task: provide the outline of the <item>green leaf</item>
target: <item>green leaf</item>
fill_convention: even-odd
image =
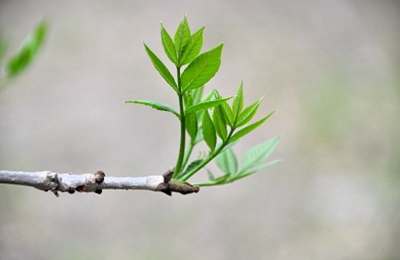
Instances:
[[[259,164],[260,164],[266,160],[270,155],[277,145],[279,141],[279,138],[273,138],[273,139],[258,145],[253,148],[244,154],[242,162],[240,172],[243,173]]]
[[[178,112],[177,112],[173,109],[163,104],[156,102],[152,101],[140,100],[129,100],[124,102],[124,103],[128,103],[139,104],[149,106],[155,109],[162,111],[166,111],[172,113],[180,119],[180,116]]]
[[[234,99],[232,106],[232,111],[234,119],[234,124],[236,124],[236,122],[239,116],[243,109],[244,102],[243,87],[243,82],[241,82],[241,84]]]
[[[218,135],[222,140],[226,140],[227,136],[227,132],[225,119],[224,118],[222,109],[220,106],[216,106],[213,110],[213,120],[215,127],[215,129]]]
[[[186,46],[189,42],[191,38],[191,34],[190,29],[187,18],[188,17],[184,16],[183,20],[179,25],[176,32],[174,37],[174,41],[177,57],[178,64],[180,64],[180,62],[183,52],[184,51]]]
[[[225,173],[227,174],[234,175],[237,173],[238,168],[238,164],[237,159],[232,149],[229,148],[222,153],[217,156],[216,159],[216,163],[221,170]]]
[[[224,101],[220,106],[222,109],[223,115],[226,123],[230,126],[234,125],[233,124],[233,115],[232,110],[227,102],[228,101]]]
[[[233,135],[229,141],[229,142],[233,142],[238,140],[249,133],[257,128],[267,120],[274,112],[272,112],[267,116],[256,122],[243,128],[235,134]]]
[[[172,75],[165,65],[162,62],[150,49],[146,44],[144,44],[146,51],[151,60],[153,64],[156,69],[160,74],[173,89],[177,92],[178,92],[178,89],[175,81]]]
[[[174,43],[171,37],[164,27],[162,23],[161,24],[161,34],[162,44],[165,52],[170,60],[175,64],[177,64],[177,57]]]
[[[212,100],[214,97],[216,91],[217,90],[213,89],[201,99],[203,102]]]
[[[256,102],[245,109],[243,111],[238,117],[235,127],[239,127],[244,125],[252,119],[256,113],[259,106],[261,102],[264,97],[261,97],[260,99],[256,101]]]
[[[185,91],[194,89],[200,87],[208,82],[216,73],[220,67],[223,44],[221,44],[215,48],[200,55],[192,62],[187,67],[182,74],[181,79],[182,89]]]
[[[193,104],[196,104],[200,102],[201,100],[204,88],[204,85],[200,87],[193,90],[192,93],[193,100]]]
[[[283,160],[275,160],[273,161],[258,165],[252,168],[245,172],[241,172],[235,176],[233,177],[232,181],[235,181],[239,179],[243,178],[260,171],[266,168],[276,164],[282,161]]]
[[[182,66],[187,64],[193,61],[199,54],[201,50],[203,43],[203,32],[205,27],[204,26],[192,35],[190,41],[185,48],[181,58],[180,64],[178,65]]]
[[[204,139],[211,151],[214,151],[216,144],[216,133],[214,125],[211,119],[207,110],[205,110],[203,115],[202,124],[202,130]]]
[[[220,104],[221,104],[227,100],[229,100],[231,97],[227,98],[225,98],[208,101],[198,103],[187,108],[185,112],[185,116],[186,115],[202,110],[203,110],[214,107]]]
[[[189,163],[189,164],[181,175],[176,178],[178,178],[185,175],[198,166],[203,160],[201,159],[196,159]]]
[[[196,113],[192,113],[192,114],[186,116],[186,120],[185,126],[189,135],[193,141],[194,140],[195,140],[197,133],[198,127],[198,123]]]
[[[207,170],[208,177],[210,181],[215,181],[215,178],[212,172],[208,169]]]
[[[230,175],[231,174],[226,174],[224,175],[219,177],[215,179],[214,184],[224,184],[226,181],[227,180],[229,179]]]
[[[2,59],[6,51],[6,45],[4,41],[3,43],[3,41],[0,37],[0,60]]]
[[[8,77],[14,76],[18,74],[24,70],[32,61],[36,55],[38,51],[42,45],[46,36],[47,30],[47,25],[43,20],[35,29],[32,35],[29,36],[23,43],[20,49],[7,63],[6,68],[6,72]]]

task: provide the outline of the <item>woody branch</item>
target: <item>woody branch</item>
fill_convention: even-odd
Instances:
[[[90,173],[84,174],[57,173],[48,171],[34,172],[0,171],[0,183],[30,186],[45,191],[52,191],[57,197],[59,192],[67,192],[71,194],[78,192],[94,192],[101,195],[103,189],[126,190],[141,190],[160,191],[168,195],[172,195],[172,192],[177,192],[183,194],[196,193],[200,190],[198,186],[194,186],[186,182],[178,181],[172,178],[173,172],[169,171],[162,175],[158,175],[142,177],[106,177],[104,172],[98,170],[95,174]]]

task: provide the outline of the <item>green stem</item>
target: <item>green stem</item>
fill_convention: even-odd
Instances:
[[[229,140],[233,134],[233,133],[235,129],[231,128],[226,140],[222,143],[220,147],[212,153],[206,158],[197,166],[194,169],[178,179],[185,181],[188,179],[201,169],[215,158],[225,147],[229,142]]]
[[[185,126],[185,121],[184,102],[183,97],[184,93],[182,92],[181,85],[181,81],[180,77],[181,72],[180,71],[180,67],[177,67],[178,92],[180,115],[180,121],[181,125],[180,134],[180,145],[178,157],[174,172],[174,177],[178,176],[181,172],[182,170],[183,162],[185,151],[185,141],[186,137]]]
[[[182,165],[183,169],[186,166],[192,152],[195,145],[194,142],[194,140],[192,140],[189,145],[184,157]]]

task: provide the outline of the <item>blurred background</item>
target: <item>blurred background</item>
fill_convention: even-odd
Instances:
[[[145,107],[122,103],[130,99],[154,100],[175,107],[178,99],[154,69],[143,48],[143,40],[165,61],[159,34],[161,20],[172,35],[185,12],[193,32],[206,25],[203,52],[224,41],[222,64],[216,77],[207,85],[207,89],[218,88],[224,96],[234,95],[243,78],[246,106],[266,94],[257,118],[274,110],[278,111],[265,124],[234,147],[239,157],[255,145],[278,135],[282,139],[271,159],[284,159],[281,163],[233,184],[201,189],[199,194],[184,196],[175,193],[172,197],[149,191],[106,191],[101,194],[62,194],[58,199],[52,194],[25,187],[0,184],[0,259],[399,259],[400,219],[400,120],[399,58],[400,22],[398,1],[197,1],[0,1],[0,32],[8,47],[6,58],[12,55],[26,36],[43,18],[49,22],[49,33],[44,47],[28,70],[10,82],[0,94],[0,168],[4,170],[86,173],[101,169],[110,176],[140,176],[161,174],[175,164],[179,142],[179,126],[175,116]],[[204,170],[193,178],[193,182],[207,180]]]

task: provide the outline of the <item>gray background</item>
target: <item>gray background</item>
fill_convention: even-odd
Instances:
[[[16,51],[20,43],[41,19],[45,18],[50,24],[48,39],[34,64],[21,76],[12,81],[0,94],[0,169],[34,171],[46,170],[79,173],[103,170],[110,176],[138,176],[160,174],[175,164],[178,149],[179,127],[175,117],[146,107],[123,104],[126,99],[151,99],[176,107],[177,97],[153,68],[143,48],[143,40],[165,61],[159,37],[160,19],[172,34],[185,12],[193,31],[206,24],[204,51],[224,41],[222,65],[216,77],[207,85],[207,89],[218,88],[224,96],[233,95],[243,78],[247,106],[265,94],[258,118],[274,110],[278,111],[267,123],[234,147],[239,156],[256,144],[278,135],[282,139],[271,159],[283,158],[284,162],[241,181],[225,186],[203,189],[197,195],[168,197],[159,193],[139,191],[105,191],[101,196],[94,194],[62,194],[58,199],[51,194],[23,187],[0,184],[0,259],[398,259],[400,194],[399,73],[399,5],[396,1],[78,1],[2,1],[0,5],[0,30],[9,47],[7,57]],[[204,170],[193,181],[206,180]]]

